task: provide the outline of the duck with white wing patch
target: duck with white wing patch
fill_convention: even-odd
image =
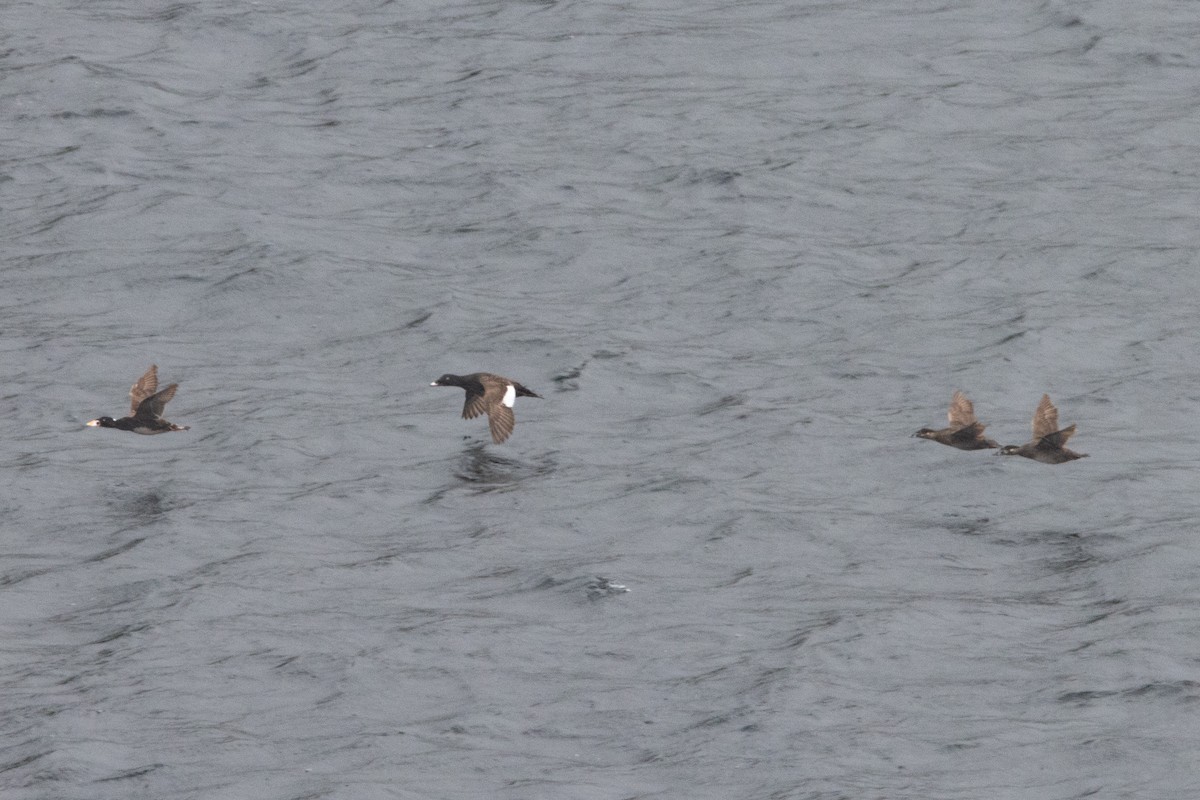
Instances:
[[[542,397],[517,382],[495,374],[481,372],[464,375],[445,374],[432,382],[430,386],[457,386],[467,391],[462,415],[464,419],[472,419],[485,412],[488,416],[490,430],[494,443],[503,443],[511,434],[515,425],[515,418],[512,409],[517,396]]]

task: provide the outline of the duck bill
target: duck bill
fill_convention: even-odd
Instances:
[[[100,419],[94,419],[87,422],[85,426],[92,427],[98,427],[100,423]]]

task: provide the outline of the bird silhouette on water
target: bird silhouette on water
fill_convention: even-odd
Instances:
[[[948,427],[941,429],[922,428],[912,435],[916,437],[929,439],[955,448],[965,450],[995,449],[1000,446],[994,441],[982,435],[986,426],[977,421],[973,408],[973,404],[962,391],[954,391],[948,413]]]
[[[189,430],[189,426],[180,426],[163,419],[162,415],[166,405],[174,396],[178,387],[178,383],[172,383],[160,391],[158,389],[157,366],[152,364],[149,368],[130,388],[131,406],[130,415],[117,419],[107,416],[102,416],[86,423],[86,426],[112,428],[148,435],[177,431]]]
[[[488,417],[490,431],[494,442],[500,444],[510,437],[515,425],[513,407],[516,396],[541,397],[518,382],[494,374],[481,372],[465,375],[444,374],[433,382],[430,386],[457,386],[467,391],[462,415],[464,419],[472,419],[486,413]]]
[[[1048,394],[1044,394],[1034,414],[1032,421],[1033,440],[1025,444],[1004,446],[996,455],[1018,455],[1044,463],[1057,464],[1086,457],[1087,454],[1077,453],[1065,447],[1066,442],[1074,434],[1077,425],[1073,424],[1066,428],[1058,430],[1058,413]]]

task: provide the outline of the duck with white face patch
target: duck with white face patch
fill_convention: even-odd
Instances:
[[[129,416],[115,419],[106,415],[87,422],[85,426],[112,428],[148,435],[177,431],[189,430],[189,426],[180,426],[165,420],[162,416],[167,402],[172,399],[179,384],[173,383],[158,391],[157,365],[152,365],[130,389],[131,411]]]
[[[1065,447],[1066,443],[1076,430],[1075,423],[1063,429],[1058,429],[1058,412],[1048,395],[1044,394],[1036,410],[1032,420],[1033,439],[1026,444],[1005,446],[998,451],[997,455],[1019,455],[1042,463],[1057,464],[1087,457],[1087,454],[1078,453]]]

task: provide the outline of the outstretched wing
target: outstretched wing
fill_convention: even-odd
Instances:
[[[479,416],[487,411],[487,401],[485,395],[481,392],[474,392],[470,389],[467,389],[466,399],[462,414],[464,419],[472,419]]]
[[[147,421],[161,419],[165,406],[173,397],[177,389],[178,384],[171,384],[161,391],[143,400],[136,409],[133,416],[138,419]]]
[[[489,411],[489,425],[493,441],[498,444],[504,442],[511,434],[515,425],[515,419],[512,409],[502,405],[496,405]]]
[[[972,440],[982,436],[985,426],[977,421],[957,430],[953,434],[954,439],[968,440]]]
[[[465,390],[465,402],[462,414],[464,419],[473,419],[487,411],[487,401],[484,383],[478,380],[476,374],[466,376],[451,376],[457,379],[454,384]]]
[[[1056,449],[1064,447],[1069,438],[1075,433],[1076,425],[1072,425],[1061,430],[1050,433],[1040,438],[1039,442],[1039,446],[1051,447]]]
[[[1033,439],[1038,440],[1056,432],[1058,428],[1058,411],[1051,401],[1048,394],[1044,394],[1034,415],[1032,422]]]
[[[142,403],[157,391],[157,367],[153,363],[146,372],[132,386],[130,391],[131,403],[131,415],[136,416]]]
[[[948,420],[951,427],[959,428],[974,424],[976,420],[972,403],[962,391],[955,391],[948,412]]]

